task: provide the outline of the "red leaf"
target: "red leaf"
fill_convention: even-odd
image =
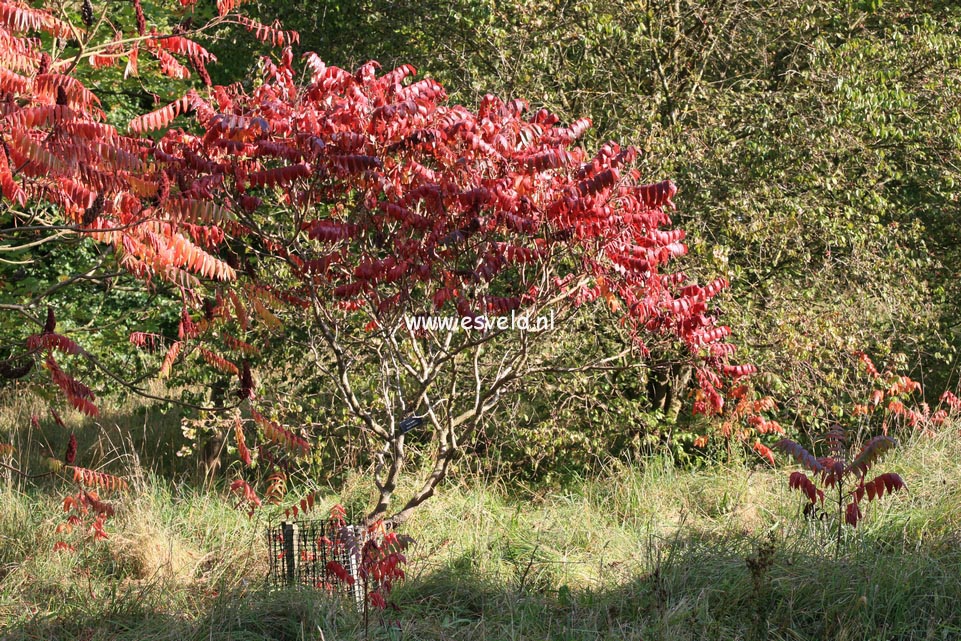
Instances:
[[[250,505],[251,513],[252,514],[254,508],[261,507],[262,503],[251,486],[245,481],[241,479],[237,479],[231,483],[229,490],[233,493],[241,495],[242,502],[246,502]]]
[[[906,490],[906,485],[901,477],[895,473],[885,473],[878,476],[870,482],[865,484],[868,494],[869,500],[876,498],[881,498],[886,491],[889,494],[904,489]]]
[[[181,36],[172,35],[163,37],[150,41],[154,44],[168,51],[186,56],[195,57],[204,63],[216,61],[216,57],[197,43]]]
[[[122,478],[102,472],[80,467],[67,465],[64,470],[72,470],[74,482],[87,487],[95,487],[107,490],[126,490],[128,486],[126,481]]]
[[[308,177],[311,173],[311,166],[307,163],[299,163],[292,165],[279,167],[250,173],[247,177],[248,183],[251,187],[271,187],[288,185],[301,178]]]
[[[179,355],[183,345],[181,341],[172,343],[166,354],[163,362],[159,371],[159,378],[166,378],[170,376],[173,365]]]
[[[852,501],[847,507],[845,513],[845,522],[852,527],[856,527],[859,521],[862,517],[862,514],[856,501]]]
[[[725,374],[734,378],[738,378],[751,375],[757,372],[756,366],[749,364],[744,365],[726,365],[722,366],[722,370]]]
[[[235,436],[237,444],[238,455],[244,464],[249,467],[252,463],[252,457],[245,440],[243,429],[243,424],[239,416],[235,420]]]
[[[354,578],[343,565],[336,561],[329,561],[326,566],[326,569],[328,573],[333,575],[340,581],[349,585],[352,585],[356,582]]]
[[[847,473],[855,473],[863,476],[878,460],[885,453],[897,446],[896,441],[888,436],[883,435],[874,437],[867,442],[857,457],[850,464],[845,471]]]
[[[819,500],[823,503],[824,497],[824,493],[816,487],[812,481],[802,472],[793,472],[789,478],[789,487],[792,489],[798,489],[806,495],[811,503],[815,503]]]
[[[277,26],[268,26],[251,19],[244,16],[237,16],[237,21],[249,31],[254,32],[254,37],[263,42],[271,44],[276,47],[288,46],[299,42],[299,33],[293,30],[287,31],[281,29]],[[219,15],[223,15],[231,10],[226,7],[240,3],[236,0],[218,0],[218,11],[222,11]]]
[[[143,133],[148,131],[157,130],[164,128],[178,116],[186,111],[189,107],[189,103],[186,97],[182,97],[176,101],[150,113],[144,114],[133,119],[129,125],[129,129],[135,133]]]
[[[42,334],[29,336],[27,340],[27,348],[32,351],[41,349],[56,350],[66,354],[76,355],[82,352],[81,348],[69,338],[55,333],[44,333]]]
[[[25,205],[27,201],[27,195],[13,177],[8,161],[6,153],[0,148],[0,188],[4,197],[13,203],[21,207]],[[0,68],[0,89],[3,89],[3,75],[6,71]]]
[[[220,355],[202,347],[197,349],[204,360],[210,365],[223,373],[231,375],[238,375],[240,371],[236,365]]]
[[[775,465],[775,462],[772,450],[758,441],[753,446],[754,451],[758,453],[762,457],[766,459],[772,466]]]
[[[816,473],[824,473],[825,469],[822,463],[800,445],[788,439],[782,439],[775,444],[774,447],[788,454],[804,467]]]

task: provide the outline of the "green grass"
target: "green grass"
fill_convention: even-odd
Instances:
[[[411,550],[407,581],[394,592],[400,610],[373,614],[367,623],[353,610],[308,590],[266,591],[265,517],[246,518],[223,494],[171,483],[143,470],[109,526],[110,539],[81,546],[76,553],[52,553],[67,486],[30,487],[10,482],[0,493],[0,639],[360,639],[552,639],[565,640],[612,639],[959,639],[961,632],[961,446],[956,427],[934,438],[918,438],[889,456],[881,467],[902,473],[911,491],[869,506],[866,521],[856,531],[846,531],[842,558],[836,560],[829,525],[799,518],[799,496],[788,493],[785,473],[738,464],[682,471],[659,459],[633,465],[612,464],[599,478],[576,483],[562,491],[512,489],[482,478],[460,479],[425,505],[406,529],[419,543]],[[367,491],[359,477],[340,500],[355,501]]]

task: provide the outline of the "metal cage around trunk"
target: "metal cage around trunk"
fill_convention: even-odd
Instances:
[[[366,528],[344,524],[340,521],[324,519],[281,523],[268,529],[269,567],[268,584],[273,587],[302,585],[348,596],[359,605],[363,605],[364,595],[363,582],[358,574],[360,554],[366,539]],[[337,562],[353,579],[353,583],[344,580],[331,571],[329,563]]]

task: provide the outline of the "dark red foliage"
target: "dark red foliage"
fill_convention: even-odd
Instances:
[[[339,525],[341,534],[336,541],[325,540],[324,544],[329,546],[331,553],[346,552],[356,561],[357,575],[361,581],[367,603],[376,608],[383,609],[387,607],[390,595],[395,583],[406,578],[403,568],[407,562],[404,552],[414,541],[408,536],[386,530],[382,522],[376,522],[363,530],[363,536],[358,536],[355,529],[346,527],[345,513],[342,506],[336,504],[331,510],[331,520]],[[349,571],[338,561],[329,561],[325,570],[339,582],[352,586],[356,581]]]
[[[837,495],[839,512],[844,501],[848,501],[843,513],[838,513],[838,520],[855,528],[863,516],[859,503],[864,499],[871,501],[881,498],[885,493],[891,494],[897,491],[906,490],[906,485],[897,473],[884,473],[867,482],[865,475],[883,454],[896,446],[895,441],[888,436],[878,436],[870,439],[853,459],[848,462],[848,433],[839,425],[834,425],[828,432],[825,438],[830,450],[830,455],[816,458],[800,445],[788,439],[783,439],[775,446],[791,456],[800,464],[815,473],[814,480],[801,471],[792,472],[789,478],[789,488],[801,491],[811,504],[824,503],[825,493],[818,485],[829,489]]]
[[[43,334],[54,333],[56,326],[56,321],[53,309],[49,306],[47,309],[46,321],[43,330]]]
[[[68,465],[72,465],[76,459],[78,444],[75,434],[71,433],[69,439],[66,451],[64,457],[64,462]]]
[[[790,475],[789,482],[789,487],[800,491],[806,495],[811,503],[815,503],[819,501],[824,502],[824,492],[818,489],[812,481],[802,472],[794,472]]]
[[[363,311],[369,327],[384,326],[431,300],[437,313],[449,309],[465,316],[536,307],[559,296],[583,304],[603,296],[623,317],[642,351],[655,335],[678,337],[699,359],[697,411],[713,413],[721,410],[723,377],[739,378],[754,373],[754,366],[727,363],[733,348],[723,343],[730,330],[717,325],[707,305],[726,283],[722,278],[702,287],[665,272],[670,261],[686,252],[682,231],[668,229],[676,186],[667,181],[645,186],[628,166],[637,152],[610,142],[593,155],[573,143],[589,124],[583,120],[566,129],[546,111],[524,118],[525,104],[486,96],[476,112],[445,102],[444,88],[430,80],[401,84],[413,71],[408,65],[378,77],[373,62],[352,74],[307,55],[313,73],[309,83],[299,87],[289,52],[278,63],[266,62],[263,83],[252,94],[235,87],[215,87],[216,108],[194,93],[134,122],[137,127],[162,128],[189,106],[203,132],[189,137],[178,130],[167,133],[151,153],[165,175],[181,176],[181,192],[239,205],[244,215],[255,213],[262,201],[273,199],[289,209],[327,202],[299,225],[309,242],[272,246],[267,237],[293,238],[299,230],[282,227],[284,218],[255,234],[252,224],[230,231],[248,242],[263,243],[288,261],[310,289],[346,310]],[[526,264],[558,270],[561,256],[574,256],[579,273],[558,272],[550,287],[516,289],[516,272]],[[470,295],[478,282],[499,284],[508,290],[496,297]],[[252,387],[241,380],[242,398]],[[423,292],[423,298],[411,299],[414,290]],[[270,316],[257,312],[270,325]]]

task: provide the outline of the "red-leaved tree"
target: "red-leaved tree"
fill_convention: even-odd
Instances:
[[[92,89],[109,72],[113,82],[139,76],[145,87],[160,80],[185,89],[192,75],[208,86],[211,82],[205,66],[215,58],[194,38],[233,23],[278,46],[297,40],[295,33],[278,31],[233,12],[233,2],[219,1],[215,17],[200,21],[189,2],[182,3],[177,27],[167,28],[173,17],[152,4],[149,16],[139,0],[120,6],[83,1],[50,3],[41,7],[5,0],[0,5],[0,282],[22,278],[13,271],[38,261],[31,252],[58,243],[68,249],[76,240],[109,244],[115,248],[115,263],[106,259],[37,286],[25,296],[0,301],[0,382],[19,379],[59,390],[70,406],[91,417],[100,414],[99,401],[91,388],[73,376],[78,360],[104,368],[100,360],[67,334],[49,302],[60,292],[80,282],[110,282],[125,270],[146,285],[162,281],[182,292],[186,308],[196,306],[195,294],[203,280],[223,282],[235,279],[234,270],[215,255],[225,236],[218,220],[212,220],[206,203],[190,199],[173,175],[151,159],[153,143],[136,124],[126,133],[109,124],[101,100]],[[114,512],[95,492],[125,489],[123,479],[81,467],[75,438],[72,434],[65,455],[48,457],[49,473],[68,472],[82,491],[64,504],[70,515],[63,530],[73,529],[89,513],[97,514],[91,533],[102,537],[104,520]],[[147,394],[127,373],[105,369],[105,375],[138,393]],[[49,410],[56,424],[65,425],[53,405]],[[6,459],[0,465],[29,476]],[[12,455],[11,444],[0,444],[0,451]],[[30,422],[38,428],[38,416]]]
[[[476,110],[447,103],[443,88],[405,66],[379,76],[376,62],[349,73],[306,54],[307,78],[299,82],[291,49],[261,63],[262,76],[251,90],[238,84],[189,92],[168,106],[134,118],[125,134],[104,123],[97,97],[75,77],[78,63],[137,65],[140,50],[156,59],[162,73],[183,79],[190,64],[206,79],[203,65],[213,56],[183,33],[164,35],[148,29],[140,5],[134,2],[136,35],[94,44],[87,35],[109,18],[81,13],[82,28],[49,11],[0,2],[3,106],[0,188],[13,214],[12,229],[73,232],[114,246],[121,266],[144,281],[162,279],[179,287],[185,305],[176,338],[135,334],[130,340],[144,346],[168,340],[161,375],[194,355],[239,383],[236,395],[246,412],[234,431],[240,459],[282,469],[311,456],[317,432],[280,421],[289,385],[255,387],[251,361],[281,333],[303,359],[292,380],[324,380],[370,454],[379,495],[369,517],[402,521],[435,491],[464,445],[510,394],[539,373],[561,374],[602,366],[620,354],[572,355],[557,351],[551,338],[588,303],[602,303],[624,328],[641,358],[655,340],[684,346],[697,366],[694,411],[716,413],[723,407],[723,380],[753,373],[752,366],[730,364],[729,328],[717,325],[708,306],[725,281],[700,286],[672,269],[671,260],[686,253],[683,231],[671,228],[673,183],[643,184],[631,164],[637,152],[610,142],[591,154],[576,145],[589,120],[564,125],[545,110],[530,112],[524,102],[485,97]],[[77,409],[95,415],[94,394],[57,365],[59,353],[90,356],[59,332],[52,313],[45,320],[21,308],[38,326],[24,347],[30,358],[43,360],[54,382]],[[394,496],[409,456],[408,437],[430,445],[431,465],[399,505]],[[214,23],[236,21],[277,46],[296,40],[294,35],[230,14],[232,3],[220,2]],[[35,31],[78,40],[72,57],[56,59],[42,52]],[[248,504],[260,503],[252,485],[234,483]],[[193,119],[185,130],[170,127],[181,114]],[[56,205],[53,215],[34,205],[42,200]],[[281,496],[274,474],[270,494]]]
[[[252,92],[239,86],[213,87],[211,100],[193,93],[133,123],[160,130],[181,113],[191,112],[200,130],[169,130],[150,152],[169,179],[154,206],[164,211],[185,202],[204,203],[205,218],[225,231],[225,255],[233,254],[244,287],[221,291],[207,321],[224,347],[245,345],[252,317],[286,335],[306,360],[300,375],[327,379],[374,457],[378,499],[369,517],[402,521],[436,490],[462,446],[510,393],[539,372],[577,371],[602,365],[615,355],[601,355],[587,363],[552,349],[551,337],[588,302],[604,303],[632,337],[636,354],[645,355],[651,340],[681,342],[698,365],[695,411],[720,411],[722,378],[751,374],[753,367],[729,364],[728,328],[717,325],[707,305],[726,283],[720,279],[701,287],[668,268],[671,259],[684,254],[683,231],[669,228],[673,183],[642,184],[631,164],[636,152],[610,142],[592,155],[574,144],[590,124],[587,119],[564,125],[544,109],[530,113],[526,103],[486,96],[476,110],[447,103],[443,88],[431,79],[411,81],[415,71],[407,65],[379,76],[376,62],[350,73],[307,53],[308,79],[299,84],[289,49],[277,61],[263,60],[263,77]],[[285,389],[253,389],[239,351],[215,353],[223,371],[240,371],[242,394],[262,440],[284,446],[290,459],[310,456],[310,434],[266,417],[278,415]],[[405,441],[409,432],[432,445],[432,463],[397,511],[391,506],[407,456]],[[175,359],[183,347],[207,341],[209,333],[190,331],[169,353]]]

